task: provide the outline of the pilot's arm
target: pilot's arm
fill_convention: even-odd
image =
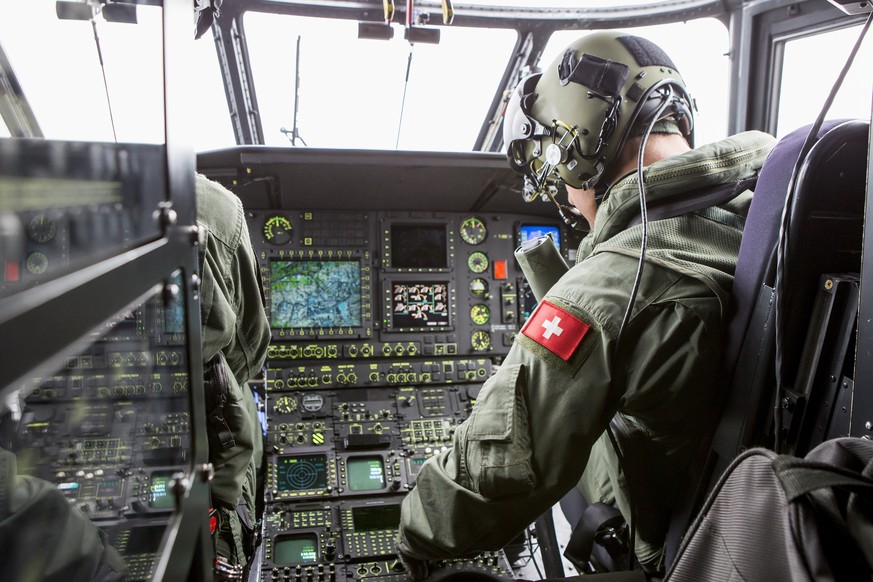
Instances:
[[[0,576],[4,580],[14,580],[18,582],[113,582],[127,580],[127,568],[121,556],[107,541],[106,535],[76,508],[71,505],[54,484],[34,477],[16,475],[15,455],[0,448],[0,546]]]
[[[455,430],[452,448],[428,460],[417,475],[416,486],[402,502],[401,538],[414,556],[427,559],[457,558],[503,547],[570,490],[582,475],[590,449],[614,413],[620,393],[610,391],[609,340],[605,340],[601,324],[584,311],[558,302],[547,312],[543,303],[531,318],[496,374],[487,380],[468,419]],[[557,325],[548,333],[549,321]],[[550,344],[560,355],[549,350]],[[577,379],[584,374],[584,383]]]
[[[642,285],[637,312],[622,335],[620,351],[617,356],[615,339],[629,295],[617,278],[612,285],[590,286],[591,272],[575,267],[551,291],[529,319],[497,373],[486,382],[469,418],[455,430],[452,448],[432,458],[423,465],[414,488],[403,501],[399,544],[412,556],[422,559],[457,558],[503,547],[564,496],[577,483],[589,464],[589,502],[610,500],[616,481],[622,488],[626,479],[615,470],[614,453],[603,434],[614,413],[637,424],[632,442],[638,452],[632,462],[647,465],[640,498],[656,496],[673,486],[671,481],[678,472],[666,465],[688,463],[682,446],[699,441],[698,426],[678,420],[695,416],[706,417],[707,401],[712,401],[713,383],[699,380],[712,377],[719,346],[707,333],[721,334],[714,314],[703,317],[694,301],[664,300],[680,284],[683,298],[696,283],[656,268],[648,270],[650,285]],[[642,551],[659,552],[660,518],[658,514],[650,547]],[[652,446],[670,462],[647,458]],[[626,495],[615,495],[620,509],[627,515]],[[612,267],[605,264],[588,263],[604,271]]]

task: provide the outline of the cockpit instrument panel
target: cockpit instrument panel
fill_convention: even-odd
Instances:
[[[421,355],[505,355],[529,307],[525,305],[525,283],[512,251],[528,238],[549,234],[567,258],[572,255],[565,227],[557,221],[521,215],[483,215],[464,213],[315,211],[277,212],[249,210],[248,220],[261,270],[272,331],[274,354],[297,359],[301,340],[316,340],[329,360],[344,356],[360,358],[405,354],[407,347]]]
[[[567,259],[572,255],[567,230],[559,221],[524,215],[449,212],[313,210],[295,211],[247,210],[247,219],[260,267],[272,337],[267,364],[267,459],[265,555],[260,574],[267,579],[300,576],[315,580],[407,580],[395,557],[393,543],[400,517],[400,504],[426,461],[451,447],[455,429],[469,414],[479,390],[509,350],[531,307],[529,289],[512,254],[519,244],[531,237],[551,234]],[[443,563],[443,569],[509,575],[507,558],[499,553],[471,560]]]

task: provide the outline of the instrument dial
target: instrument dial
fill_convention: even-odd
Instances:
[[[56,233],[56,226],[54,222],[44,214],[39,214],[32,218],[28,225],[27,234],[32,241],[39,243],[46,243],[52,240]]]
[[[43,274],[48,269],[49,263],[48,257],[43,252],[36,251],[29,255],[26,260],[26,268],[31,274],[38,275]]]
[[[303,409],[308,412],[317,412],[321,410],[324,404],[324,400],[322,396],[314,393],[310,393],[303,396],[302,403]]]
[[[263,229],[264,236],[268,243],[275,245],[284,245],[289,243],[292,238],[292,225],[290,221],[287,217],[280,215],[275,215],[268,218],[265,222]]]
[[[490,316],[490,310],[488,306],[483,304],[477,304],[472,307],[470,312],[473,323],[477,325],[483,325],[489,322]]]
[[[468,268],[474,273],[484,273],[488,268],[490,263],[486,254],[480,251],[477,251],[470,254],[468,258]]]
[[[484,279],[480,278],[476,278],[469,282],[469,289],[472,295],[476,297],[484,298],[488,296],[488,292],[489,288],[488,282]]]
[[[473,349],[477,351],[488,351],[491,347],[491,337],[488,331],[481,330],[477,330],[472,333],[471,341]]]
[[[482,220],[476,217],[470,217],[463,220],[460,227],[460,235],[462,240],[468,244],[473,245],[481,244],[485,239],[487,235],[487,228]]]
[[[281,413],[289,413],[293,412],[297,410],[297,402],[295,397],[289,396],[283,396],[277,400],[274,406],[276,412]]]

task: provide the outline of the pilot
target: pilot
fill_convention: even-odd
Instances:
[[[258,267],[239,198],[219,184],[198,173],[195,178],[198,224],[205,236],[200,255],[204,371],[209,455],[214,471],[211,487],[215,530],[213,534],[216,552],[216,580],[246,579],[259,538],[258,499],[262,485],[263,439],[253,392],[246,384],[260,372],[265,362],[270,339],[270,328],[266,315]],[[219,17],[223,0],[194,0],[195,39],[202,38]]]
[[[404,498],[397,547],[401,562],[415,579],[426,577],[430,561],[470,556],[503,547],[576,486],[588,503],[614,504],[634,529],[634,555],[644,572],[656,574],[663,570],[663,548],[669,519],[693,457],[712,424],[718,396],[718,373],[728,302],[745,216],[752,197],[741,181],[756,176],[775,141],[773,137],[753,130],[693,149],[693,102],[675,65],[660,47],[645,39],[620,31],[588,33],[568,46],[544,72],[522,79],[511,98],[504,117],[504,136],[510,165],[525,176],[525,197],[551,199],[569,224],[591,226],[578,251],[576,264],[549,289],[523,327],[505,360],[483,387],[469,418],[454,431],[452,448],[429,459],[420,470],[415,488]],[[681,195],[720,187],[731,188],[728,202],[687,212],[680,210],[649,223],[641,208],[642,198],[652,207]],[[565,186],[571,206],[557,201],[558,191]]]
[[[270,328],[266,316],[257,263],[239,198],[220,185],[198,174],[195,181],[198,225],[205,236],[201,249],[201,314],[203,330],[203,347],[209,457],[214,469],[211,492],[217,527],[214,536],[219,569],[233,576],[244,570],[257,542],[257,500],[263,455],[263,439],[253,393],[246,383],[260,372],[265,361],[270,338]]]

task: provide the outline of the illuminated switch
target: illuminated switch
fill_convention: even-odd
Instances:
[[[5,280],[9,282],[15,282],[19,281],[20,277],[20,264],[15,261],[7,261],[5,267]]]
[[[503,280],[507,279],[507,260],[494,260],[493,263],[493,275],[495,280]]]

